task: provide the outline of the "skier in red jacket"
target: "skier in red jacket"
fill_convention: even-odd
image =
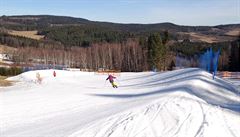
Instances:
[[[112,84],[113,88],[118,88],[115,82],[114,83],[114,79],[116,79],[116,77],[115,77],[110,74],[109,74],[107,79],[105,80],[110,80],[108,81]]]
[[[56,72],[54,70],[53,75],[55,78],[56,76]]]

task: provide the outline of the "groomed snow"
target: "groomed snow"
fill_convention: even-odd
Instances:
[[[105,82],[107,75],[96,75],[92,72],[73,72],[56,70],[57,77],[52,77],[53,70],[31,71],[8,79],[18,81],[14,86],[8,87],[0,87],[0,136],[3,137],[171,137],[240,137],[240,94],[239,87],[219,78],[212,80],[211,74],[196,68],[191,68],[162,73],[147,72],[135,73],[122,73],[118,76],[116,81],[120,87],[116,89],[112,88],[109,82]],[[36,83],[36,74],[38,71],[43,79],[41,84]]]

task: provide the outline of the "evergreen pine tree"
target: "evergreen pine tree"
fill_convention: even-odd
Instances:
[[[153,34],[151,34],[148,39],[148,58],[149,64],[152,70],[153,69],[157,69],[162,70],[164,69],[164,65],[166,53],[166,49],[165,45],[163,45],[160,35],[157,33]]]

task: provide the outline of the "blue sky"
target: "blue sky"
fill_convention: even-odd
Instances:
[[[104,21],[122,23],[155,23],[170,22],[181,25],[212,25],[229,24],[240,23],[240,0],[0,0],[0,15],[38,15],[42,14],[46,15],[60,15],[84,18],[95,21]]]

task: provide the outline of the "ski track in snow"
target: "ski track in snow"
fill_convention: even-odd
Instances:
[[[240,93],[238,85],[234,85],[230,82],[217,78],[213,81],[211,74],[199,69],[191,68],[162,73],[147,72],[137,73],[122,73],[116,80],[120,88],[114,89],[110,86],[109,82],[105,82],[107,75],[96,75],[90,72],[72,72],[56,70],[57,74],[56,79],[52,75],[53,70],[31,71],[9,79],[18,81],[14,86],[10,87],[0,88],[0,136],[3,137],[163,137],[239,137],[240,133],[239,129],[240,125]],[[35,76],[38,71],[43,79],[42,84],[37,84]]]

